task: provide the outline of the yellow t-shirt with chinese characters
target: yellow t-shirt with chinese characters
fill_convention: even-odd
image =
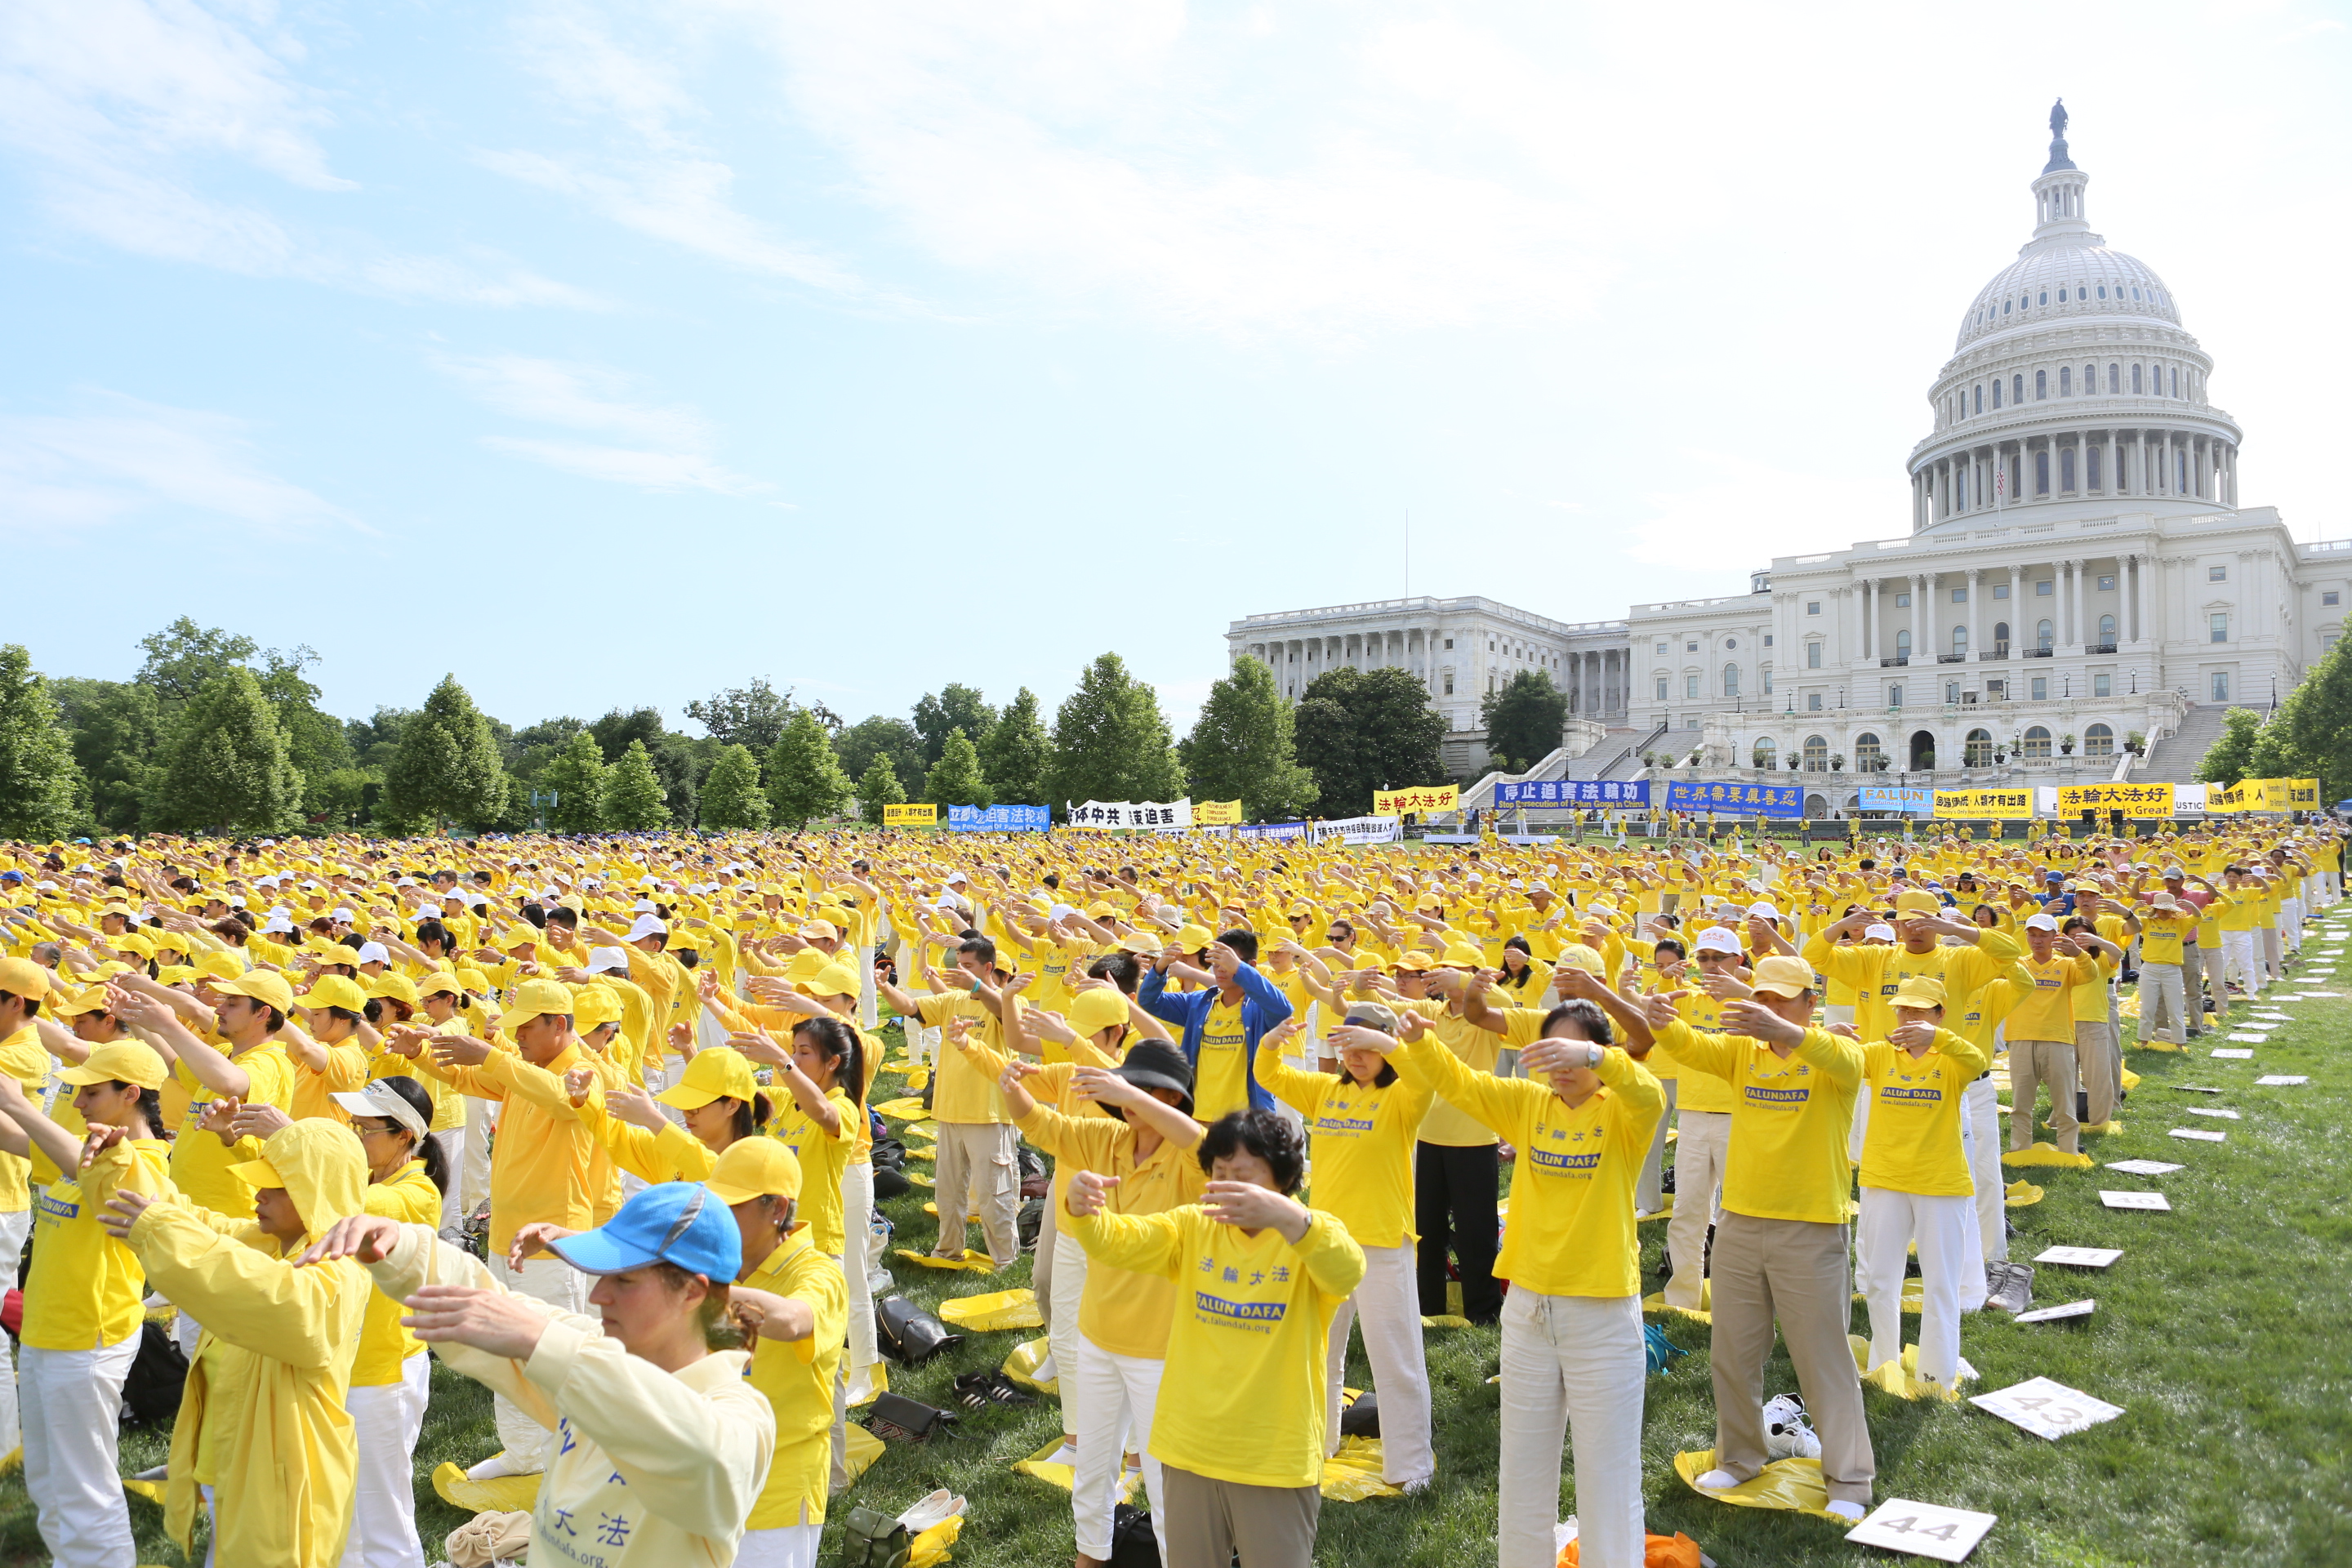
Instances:
[[[2194,930],[2194,922],[2184,915],[2166,916],[2159,912],[2143,909],[2141,912],[2141,963],[2179,965],[2182,963],[2184,937]]]
[[[864,1112],[841,1088],[834,1088],[825,1097],[838,1116],[838,1130],[830,1135],[788,1094],[782,1095],[770,1131],[792,1151],[803,1172],[798,1215],[808,1226],[812,1241],[819,1252],[835,1258],[845,1257],[845,1219],[843,1178]],[[958,1054],[950,1046],[942,1056]]]
[[[1975,1192],[1960,1136],[1961,1091],[1989,1066],[1984,1050],[1952,1030],[1938,1027],[1933,1047],[1917,1058],[1885,1040],[1864,1047],[1864,1075],[1876,1091],[1865,1134],[1860,1178],[1861,1185],[1927,1195],[1966,1195]]]
[[[1040,1104],[1018,1123],[1030,1142],[1072,1167],[1119,1178],[1107,1196],[1108,1216],[1156,1216],[1198,1200],[1207,1180],[1194,1150],[1163,1139],[1150,1155],[1138,1160],[1135,1128],[1113,1118],[1068,1118]],[[1132,1269],[1115,1259],[1096,1259],[1089,1268],[1081,1301],[1079,1330],[1089,1342],[1112,1353],[1150,1360],[1162,1359],[1176,1303],[1175,1287],[1163,1271]],[[1072,1227],[1087,1223],[1070,1215],[1066,1201],[1056,1224]]]
[[[1247,1045],[1240,1005],[1212,1004],[1201,1026],[1194,1087],[1195,1116],[1204,1122],[1213,1122],[1227,1112],[1249,1109]]]
[[[1106,1214],[1066,1221],[1093,1260],[1087,1294],[1091,1298],[1096,1270],[1105,1264],[1171,1281],[1179,1298],[1165,1340],[1164,1370],[1148,1447],[1152,1457],[1194,1474],[1243,1485],[1296,1489],[1319,1485],[1324,1467],[1327,1342],[1331,1317],[1366,1272],[1363,1253],[1337,1216],[1311,1209],[1307,1228],[1296,1247],[1271,1226],[1253,1235],[1213,1220],[1198,1205],[1162,1214],[1141,1215]]]
[[[844,1345],[847,1311],[846,1284],[841,1268],[814,1247],[805,1226],[798,1226],[741,1281],[746,1287],[807,1303],[815,1316],[814,1332],[797,1342],[755,1339],[744,1379],[768,1398],[776,1417],[775,1450],[766,1479],[746,1523],[751,1531],[785,1528],[824,1521],[831,1462],[832,1388]]]
[[[1359,1083],[1345,1075],[1297,1070],[1270,1054],[1258,1063],[1259,1082],[1272,1094],[1301,1113],[1308,1134],[1313,1206],[1337,1215],[1360,1247],[1391,1248],[1414,1245],[1413,1142],[1433,1100],[1428,1087],[1399,1079],[1383,1087]]]
[[[1853,1104],[1862,1077],[1861,1046],[1813,1026],[1786,1058],[1753,1037],[1723,1034],[1697,1035],[1678,1020],[1658,1037],[1658,1046],[1690,1072],[1709,1071],[1729,1081],[1736,1095],[1721,1199],[1724,1209],[1759,1218],[1844,1224],[1853,1170],[1847,1153]]]
[[[47,1182],[36,1196],[32,1258],[25,1287],[21,1342],[28,1348],[53,1351],[84,1351],[117,1345],[139,1332],[143,1317],[144,1271],[130,1247],[108,1236],[100,1223],[109,1199],[123,1189],[161,1195],[168,1191],[168,1143],[161,1140],[130,1138],[104,1151],[88,1170]]]

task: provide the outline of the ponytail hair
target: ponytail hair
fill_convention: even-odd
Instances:
[[[447,1152],[429,1132],[413,1136],[412,1154],[422,1161],[427,1176],[445,1198],[451,1190],[453,1178]],[[397,1095],[424,1119],[429,1127],[435,1110],[429,1094],[415,1078],[401,1075],[376,1080]]]
[[[771,1103],[765,1093],[755,1093],[750,1100],[738,1101],[730,1127],[733,1139],[739,1141],[754,1136],[765,1128],[771,1118],[772,1110]]]
[[[835,1070],[835,1086],[845,1090],[854,1104],[863,1107],[865,1088],[864,1052],[863,1041],[858,1032],[836,1017],[806,1018],[793,1027],[793,1035],[795,1041],[806,1037],[822,1053],[841,1064]]]

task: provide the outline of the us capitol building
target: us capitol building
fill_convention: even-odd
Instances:
[[[1496,777],[1638,778],[1649,758],[1728,779],[1798,771],[1815,817],[1852,809],[1859,784],[2070,783],[2124,777],[2187,779],[2231,704],[2270,704],[2342,633],[2352,543],[2297,544],[2273,508],[2241,506],[2238,422],[2209,399],[2212,358],[2183,326],[2179,303],[2156,271],[2090,229],[2084,174],[2069,157],[2063,105],[2053,110],[2049,162],[2033,183],[2032,237],[1966,307],[1951,356],[1928,387],[1933,429],[1909,452],[1909,532],[1827,553],[1774,558],[1742,595],[1633,605],[1622,619],[1563,624],[1482,597],[1412,598],[1249,616],[1228,626],[1229,657],[1263,660],[1291,699],[1331,668],[1400,665],[1423,681],[1449,726],[1446,762],[1464,779],[1486,773],[1479,700],[1525,669],[1545,670],[1570,697],[1564,745],[1525,775],[1487,775],[1465,804],[1484,804]]]

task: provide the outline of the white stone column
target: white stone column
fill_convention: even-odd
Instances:
[[[2021,565],[2013,565],[2011,569],[2011,586],[2010,620],[2011,629],[2011,647],[2012,658],[2029,645],[2028,638],[2031,628],[2024,621],[2025,604],[2022,593],[2025,568]],[[2013,694],[2013,685],[2008,689]]]
[[[2090,636],[2085,620],[2084,584],[2084,561],[2078,559],[2069,563],[2072,577],[2069,604],[2073,626],[2072,646],[2079,649],[2088,645]]]
[[[1971,660],[1982,658],[1982,645],[1979,639],[1979,602],[1980,597],[1982,572],[1977,568],[1969,568],[1967,573],[1968,612],[1964,621],[1968,631],[1969,656]]]

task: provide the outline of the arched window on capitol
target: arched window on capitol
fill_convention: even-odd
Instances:
[[[1824,737],[1817,734],[1806,738],[1802,744],[1801,754],[1805,771],[1819,772],[1827,771],[1828,745]]]
[[[2051,754],[2051,732],[2047,728],[2036,724],[2026,731],[2023,737],[2023,755],[2029,759],[2047,759]]]
[[[1998,656],[2005,657],[2009,653],[2010,635],[2009,624],[2004,621],[1996,623],[1993,628],[1994,650]]]
[[[2050,620],[2045,619],[2038,622],[2036,635],[2038,650],[2045,652],[2051,651],[2053,646],[2053,626]]]
[[[1726,664],[1723,673],[1723,695],[1735,698],[1740,695],[1739,672],[1738,665],[1735,664]]]
[[[1777,748],[1774,742],[1769,738],[1759,738],[1754,744],[1751,754],[1752,765],[1759,769],[1769,771],[1775,767],[1777,755]]]
[[[1875,772],[1883,760],[1883,748],[1880,737],[1874,732],[1865,731],[1856,737],[1854,744],[1854,759],[1857,772]]]
[[[2112,728],[2103,722],[2092,724],[2084,731],[2084,748],[2086,755],[2102,757],[2114,755],[2115,742]]]
[[[1974,767],[1990,765],[1993,754],[1993,741],[1989,731],[1981,728],[1969,730],[1965,739],[1963,754],[1965,765]]]

